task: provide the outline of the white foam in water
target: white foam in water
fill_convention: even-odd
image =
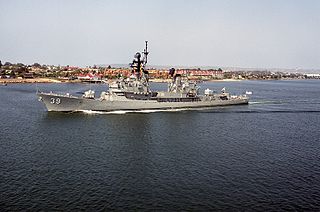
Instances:
[[[133,112],[144,113],[148,113],[163,112],[174,112],[186,110],[188,109],[156,109],[158,110],[146,109],[148,110],[144,110],[132,111]]]
[[[125,114],[129,112],[132,112],[130,111],[112,111],[108,112],[100,111],[84,110],[79,110],[79,112],[82,112],[86,114],[93,114],[91,115],[98,114]]]
[[[249,100],[249,104],[262,104],[264,102],[250,102]]]
[[[254,101],[249,101],[249,104],[281,104],[284,102],[280,101],[272,101],[267,100],[263,101],[259,101],[253,102]]]
[[[83,113],[92,115],[97,114],[118,114],[135,113],[148,113],[165,112],[176,112],[181,111],[190,110],[190,108],[181,108],[177,109],[155,109],[137,110],[127,110],[111,111],[107,112],[101,111],[83,110],[79,110],[79,112],[83,112]]]

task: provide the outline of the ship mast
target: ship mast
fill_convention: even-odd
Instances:
[[[147,58],[149,53],[148,50],[148,41],[145,41],[145,48],[142,53],[144,54],[143,58],[141,58],[141,54],[138,52],[135,54],[134,59],[132,63],[130,63],[130,67],[134,68],[133,69],[133,73],[136,74],[137,78],[140,79],[140,78],[143,74],[147,74],[145,67],[147,63]]]
[[[144,56],[143,63],[144,68],[147,63],[147,57],[149,53],[147,47],[148,49],[148,41],[145,41],[145,48],[143,52]]]

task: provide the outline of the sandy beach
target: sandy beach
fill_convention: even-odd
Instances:
[[[20,79],[14,78],[16,79],[0,79],[0,83],[2,84],[19,83],[59,83],[64,82],[64,81],[56,79],[46,78],[40,78],[24,79]]]

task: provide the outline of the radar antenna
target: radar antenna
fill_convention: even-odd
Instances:
[[[142,74],[146,74],[147,75],[148,73],[145,68],[145,67],[147,63],[147,58],[149,53],[148,50],[148,41],[145,41],[145,48],[142,53],[143,53],[143,58],[141,58],[142,55],[138,52],[135,54],[133,62],[129,64],[131,68],[132,67],[133,68],[132,73],[136,75],[139,80]]]

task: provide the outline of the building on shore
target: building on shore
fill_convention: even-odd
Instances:
[[[320,79],[320,74],[305,74],[305,78],[308,79]]]
[[[216,79],[223,79],[224,77],[224,73],[222,69],[215,70],[213,69],[206,70],[196,69],[178,69],[176,73],[185,76],[189,76],[190,78],[197,79],[205,80]]]

